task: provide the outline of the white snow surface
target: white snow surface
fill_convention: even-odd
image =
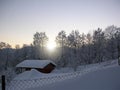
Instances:
[[[60,74],[52,73],[48,74],[42,73],[38,71],[35,69],[31,69],[30,71],[26,71],[20,74],[13,79],[14,80],[31,80],[43,78],[54,77],[55,76],[62,75],[62,73]]]
[[[47,64],[51,63],[55,65],[55,63],[53,61],[49,60],[24,60],[24,61],[20,63],[15,67],[26,67],[39,68],[44,68]]]
[[[60,82],[54,83],[41,87],[34,88],[24,89],[27,90],[120,90],[120,66],[116,66],[108,68],[101,70],[100,70],[93,72],[88,73],[82,76],[70,79]]]
[[[41,73],[35,69],[31,69],[30,71],[26,71],[20,74],[13,79],[16,80],[24,80],[37,79],[38,77],[41,78],[39,77],[45,75]]]
[[[79,66],[77,70],[78,71],[73,71],[73,69],[71,68],[63,68],[59,70],[55,70],[51,73],[49,74],[45,74],[41,73],[36,70],[32,69],[33,70],[24,72],[23,73],[18,75],[17,77],[13,79],[8,87],[8,90],[120,90],[120,85],[118,85],[120,82],[120,66],[118,66],[118,61],[116,60],[112,61],[109,61],[101,63],[88,65],[84,66]]]

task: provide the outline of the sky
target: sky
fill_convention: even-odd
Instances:
[[[17,44],[21,45],[24,44],[29,44],[33,42],[33,35],[37,32],[46,32],[47,37],[48,36],[50,41],[53,42],[58,33],[62,30],[66,30],[67,35],[73,30],[77,30],[81,33],[87,33],[98,28],[99,27],[103,29],[110,25],[120,26],[120,0],[0,0],[0,42],[6,42],[14,46]]]

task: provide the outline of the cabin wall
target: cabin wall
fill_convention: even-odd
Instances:
[[[50,63],[51,64],[49,64],[42,69],[41,72],[46,73],[50,73],[53,69],[54,71],[55,66],[56,65],[54,65]]]
[[[23,70],[27,71],[30,71],[31,69],[35,69],[43,73],[50,73],[53,69],[54,71],[55,66],[56,65],[54,65],[51,63],[49,64],[43,68],[36,68],[26,67],[22,68],[22,72]]]

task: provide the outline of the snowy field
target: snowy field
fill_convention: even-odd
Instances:
[[[50,74],[43,74],[34,70],[28,71],[21,74],[14,78],[12,82],[9,85],[7,89],[10,90],[45,90],[80,90],[78,89],[84,90],[118,90],[118,89],[120,90],[120,87],[114,86],[117,85],[119,83],[120,79],[119,80],[120,73],[120,69],[117,63],[117,60],[113,60],[115,61],[110,61],[99,64],[94,64],[83,66],[79,66],[76,72],[74,70],[70,68],[63,68],[59,70],[55,70]],[[72,88],[73,87],[75,88]],[[110,86],[110,89],[109,88]]]
[[[93,72],[89,73],[86,74],[80,77],[78,77],[67,80],[64,81],[51,84],[41,87],[34,88],[28,89],[25,90],[120,90],[120,66],[113,66],[115,67],[111,67],[106,69]]]

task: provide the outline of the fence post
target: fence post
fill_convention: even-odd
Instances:
[[[2,75],[2,90],[5,90],[5,75]]]

